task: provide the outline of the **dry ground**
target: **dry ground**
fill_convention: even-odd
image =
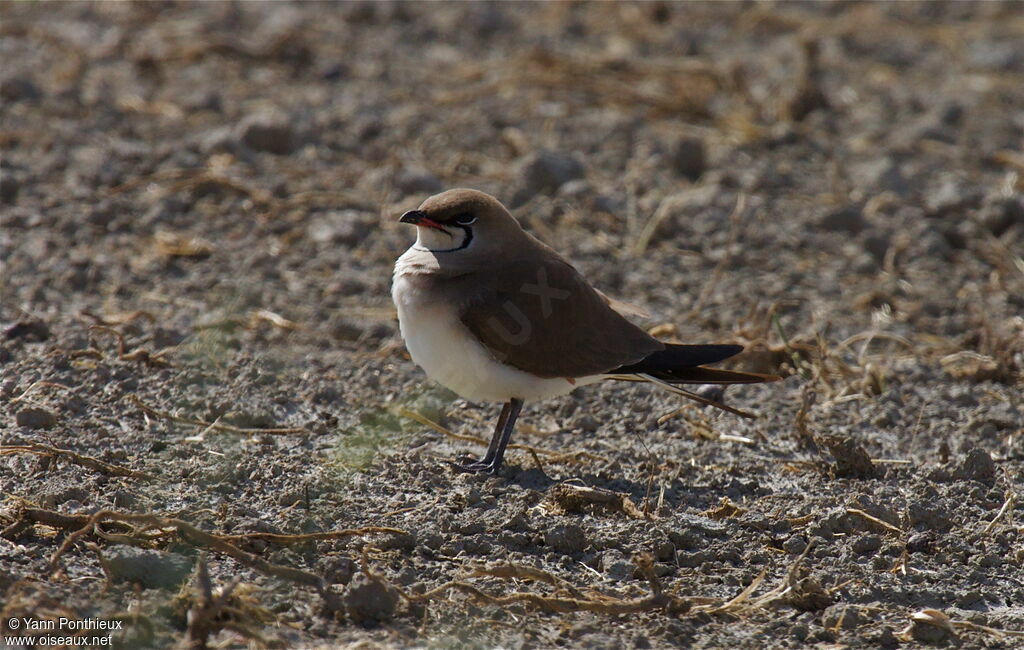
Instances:
[[[1024,624],[1024,531],[1018,514],[1024,464],[1024,260],[1024,152],[1024,10],[1020,3],[492,4],[6,3],[0,5],[2,336],[0,347],[0,633],[15,635],[9,620],[69,618],[120,621],[116,647],[223,646],[715,647],[898,646],[1021,647]],[[657,335],[689,342],[736,341],[749,346],[738,366],[785,374],[785,382],[730,391],[731,403],[763,414],[754,422],[704,411],[642,386],[607,384],[526,408],[506,470],[496,479],[455,474],[444,461],[481,450],[498,407],[464,402],[431,384],[404,354],[389,297],[390,266],[413,236],[395,218],[441,188],[483,188],[514,207],[526,227],[572,259],[599,288],[647,307]]]

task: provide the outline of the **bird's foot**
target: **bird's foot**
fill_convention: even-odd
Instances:
[[[480,474],[484,473],[491,474],[496,474],[498,468],[494,466],[494,462],[486,462],[482,460],[469,460],[462,462],[447,461],[449,465],[458,471],[469,473],[473,473]]]

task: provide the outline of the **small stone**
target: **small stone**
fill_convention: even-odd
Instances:
[[[821,437],[828,448],[830,453],[836,460],[836,476],[850,478],[870,478],[876,475],[877,471],[866,451],[854,439],[844,436],[834,436],[830,435]]]
[[[822,586],[816,578],[809,576],[798,581],[785,599],[795,608],[806,611],[814,611],[823,609],[832,604],[832,597]]]
[[[350,619],[365,626],[370,626],[390,620],[394,615],[399,602],[399,596],[396,590],[378,578],[369,576],[365,573],[359,573],[349,581],[343,595],[343,601]]]
[[[625,209],[625,205],[623,201],[616,197],[601,194],[594,197],[593,204],[593,208],[596,212],[600,212],[612,215],[618,215],[623,213]]]
[[[341,62],[337,61],[333,61],[328,63],[321,68],[319,74],[321,79],[328,81],[338,81],[346,78],[350,76],[350,70],[348,66]]]
[[[859,608],[845,604],[838,604],[827,607],[822,616],[822,625],[827,629],[853,629],[861,625],[865,621],[860,612]]]
[[[113,494],[112,501],[114,507],[120,510],[130,511],[138,508],[140,503],[139,498],[135,495],[124,490],[118,490]]]
[[[983,568],[998,568],[1002,566],[1003,562],[1002,556],[990,553],[985,555],[980,556],[976,558],[977,565]]]
[[[404,195],[423,194],[435,194],[441,191],[443,188],[442,182],[433,174],[426,170],[413,168],[403,168],[395,175],[395,185]]]
[[[974,448],[969,451],[957,473],[959,477],[968,480],[974,480],[986,484],[993,484],[996,478],[996,466],[990,455],[984,449]]]
[[[574,417],[570,422],[570,427],[574,430],[579,430],[585,433],[593,433],[599,428],[600,422],[593,415],[588,412],[582,412]]]
[[[467,21],[470,28],[477,36],[486,40],[496,35],[509,26],[509,20],[501,10],[493,3],[471,3]]]
[[[32,429],[47,429],[51,428],[57,424],[57,418],[53,413],[45,409],[36,407],[27,407],[16,413],[16,425],[26,427]]]
[[[323,558],[318,564],[318,572],[323,576],[325,581],[329,584],[347,584],[351,581],[356,569],[356,564],[350,557],[333,555]]]
[[[876,535],[864,535],[854,540],[852,546],[852,550],[859,555],[863,555],[876,552],[882,547],[882,539]]]
[[[293,152],[297,146],[297,139],[290,121],[284,114],[276,112],[264,112],[248,116],[240,123],[238,132],[240,140],[251,149],[278,155],[285,155]]]
[[[979,590],[971,589],[957,597],[956,602],[957,607],[964,609],[969,608],[984,600],[984,595]]]
[[[948,623],[944,624],[942,619],[938,619],[934,622],[930,622],[924,617],[917,616],[925,612],[919,612],[912,617],[912,622],[908,630],[910,636],[915,640],[922,643],[937,644],[944,643],[954,636],[952,628]]]
[[[868,224],[862,215],[862,204],[851,204],[829,212],[818,221],[818,227],[824,230],[839,232],[844,232],[856,234],[860,232],[866,228]]]
[[[114,582],[127,582],[137,584],[145,588],[176,589],[187,579],[192,569],[192,561],[187,557],[179,554],[124,546],[119,546],[106,553],[107,567]]]
[[[544,535],[544,543],[556,551],[565,554],[575,554],[583,551],[589,544],[584,531],[580,526],[573,524],[555,526],[546,531]]]
[[[153,330],[152,339],[153,347],[158,350],[179,345],[187,338],[185,334],[178,330],[170,328],[158,327]]]
[[[659,543],[655,543],[653,549],[654,555],[659,561],[666,562],[673,560],[675,556],[676,550],[674,544],[667,540],[665,540]]]
[[[519,167],[519,174],[522,184],[522,191],[525,195],[526,200],[539,193],[553,193],[566,183],[584,177],[585,171],[583,164],[573,156],[565,153],[543,150],[526,157]]]
[[[7,325],[3,327],[4,337],[9,340],[21,338],[28,342],[39,342],[47,340],[50,336],[50,332],[48,327],[43,321],[31,319],[33,320],[21,320]]]
[[[947,529],[951,524],[949,513],[942,508],[929,501],[914,501],[907,507],[907,514],[909,521],[912,526],[920,526],[929,530],[937,530],[941,531]]]
[[[0,99],[11,103],[21,101],[34,101],[40,98],[42,94],[38,87],[32,79],[22,76],[16,76],[0,81]]]
[[[790,554],[797,555],[803,552],[807,546],[807,539],[801,535],[793,535],[783,543],[783,550]]]
[[[864,638],[870,643],[874,643],[876,647],[887,649],[899,647],[900,640],[896,635],[891,627],[883,625],[880,631],[873,635],[868,635]]]
[[[342,341],[356,341],[364,334],[364,329],[338,314],[333,314],[330,319],[327,327],[328,331],[335,340]]]
[[[0,170],[0,202],[10,205],[14,203],[20,190],[20,184],[18,178],[8,170]]]
[[[73,485],[71,486],[64,485],[49,488],[44,490],[40,497],[40,501],[44,507],[52,509],[65,503],[65,510],[70,510],[73,504],[77,504],[81,506],[83,502],[89,500],[89,493],[82,487]]]
[[[602,556],[600,562],[600,570],[606,575],[616,580],[629,580],[633,575],[636,567],[634,563],[628,560],[624,554],[620,551],[612,549],[606,552]]]
[[[863,249],[878,263],[883,262],[887,253],[891,246],[891,240],[889,236],[881,232],[873,232],[869,230],[863,236]]]
[[[693,181],[697,181],[706,169],[706,153],[704,140],[694,137],[684,137],[675,142],[672,147],[670,160],[673,169],[676,173]]]
[[[375,116],[369,116],[358,119],[354,123],[352,129],[357,140],[361,143],[366,143],[376,138],[382,134],[384,130],[384,124],[382,120]]]
[[[237,427],[250,429],[259,428],[275,428],[278,424],[272,413],[254,408],[252,410],[244,409],[233,410],[226,413],[221,417],[221,422],[227,424]]]
[[[906,543],[906,549],[908,553],[929,553],[933,551],[934,540],[933,536],[927,533],[916,533],[909,538]]]

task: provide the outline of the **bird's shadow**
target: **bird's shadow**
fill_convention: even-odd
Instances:
[[[674,510],[680,507],[706,509],[717,503],[723,494],[720,487],[686,483],[677,478],[668,483],[662,482],[656,474],[652,480],[635,481],[624,478],[608,478],[592,473],[554,477],[535,467],[524,469],[509,463],[498,473],[500,477],[521,488],[545,493],[554,486],[567,483],[625,494],[636,504],[640,505],[649,500],[653,502],[661,500],[663,504]]]

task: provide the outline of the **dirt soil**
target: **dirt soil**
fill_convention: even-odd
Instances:
[[[1020,512],[1024,447],[1024,151],[1024,6],[1018,3],[376,4],[6,2],[0,5],[3,277],[0,310],[0,633],[43,634],[28,622],[70,619],[118,622],[115,647],[571,647],[1024,646],[1024,529]],[[525,408],[504,469],[497,478],[460,474],[447,461],[482,452],[500,405],[466,403],[429,381],[404,352],[389,294],[392,265],[414,236],[396,217],[435,192],[472,186],[500,197],[532,232],[569,257],[598,288],[650,310],[645,326],[663,339],[748,345],[734,367],[786,375],[783,382],[729,390],[728,403],[761,414],[753,422],[690,405],[649,386],[610,382]]]

